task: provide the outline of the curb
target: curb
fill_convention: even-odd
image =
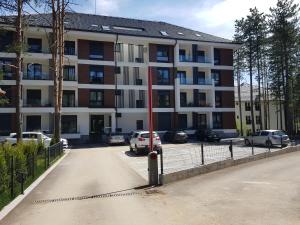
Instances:
[[[57,161],[51,166],[42,174],[25,190],[23,195],[21,194],[18,196],[1,210],[0,213],[0,221],[7,215],[32,192],[47,176],[48,174],[52,172],[61,161],[69,154],[70,150],[66,150],[64,155]]]
[[[261,153],[256,155],[238,159],[229,159],[222,161],[220,161],[205,165],[188,169],[171,173],[167,174],[159,175],[160,177],[159,178],[163,185],[164,184],[168,184],[173,182],[182,180],[196,176],[208,173],[235,166],[267,158],[289,153],[294,152],[300,151],[300,145],[298,146],[292,146],[278,151]]]

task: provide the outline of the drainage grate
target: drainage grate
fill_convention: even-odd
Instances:
[[[163,193],[158,190],[154,189],[153,190],[137,191],[133,192],[119,193],[113,193],[94,195],[86,196],[82,196],[63,198],[51,199],[41,200],[37,200],[33,202],[36,204],[42,204],[60,202],[72,201],[81,200],[91,199],[102,198],[109,198],[118,197],[133,196],[138,195],[143,196],[157,194],[161,194]]]

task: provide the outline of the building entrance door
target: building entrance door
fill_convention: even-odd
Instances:
[[[104,116],[102,115],[91,115],[90,118],[90,140],[93,142],[102,142],[102,137],[104,126]]]

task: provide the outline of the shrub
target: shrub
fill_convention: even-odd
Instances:
[[[6,162],[4,155],[4,152],[2,147],[0,147],[0,194],[6,191],[8,187],[8,176],[7,172],[8,170]]]

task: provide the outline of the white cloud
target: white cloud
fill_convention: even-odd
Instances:
[[[95,13],[95,5],[96,7],[96,14],[107,15],[107,16],[112,15],[119,13],[122,5],[127,3],[128,0],[84,0],[82,4],[84,5],[79,5],[78,9],[82,12],[89,13]]]

